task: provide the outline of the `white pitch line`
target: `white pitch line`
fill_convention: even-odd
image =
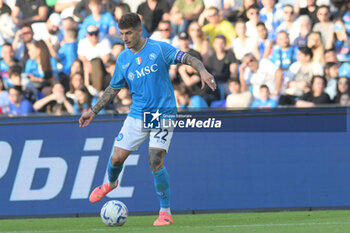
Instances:
[[[171,227],[176,228],[204,228],[202,229],[211,228],[245,228],[264,227],[295,226],[328,225],[350,225],[350,222],[311,222],[307,223],[296,223],[274,224],[253,224],[231,225],[222,225],[200,226],[178,226],[174,225]],[[90,229],[78,230],[80,229],[72,230],[51,230],[47,231],[47,230],[25,231],[14,231],[0,232],[1,233],[49,233],[70,232],[88,232],[109,231],[114,231],[115,228],[101,228],[97,229]],[[151,227],[146,227],[153,230],[160,229],[162,228]],[[128,229],[131,231],[136,230],[135,228],[133,229]],[[141,227],[143,229],[145,229],[145,227]]]

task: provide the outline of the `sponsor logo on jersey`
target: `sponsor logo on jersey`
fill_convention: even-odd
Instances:
[[[158,71],[158,65],[156,64],[154,64],[150,66],[146,66],[140,69],[141,70],[136,70],[137,79],[138,78],[143,77],[149,75],[150,73],[154,73]]]

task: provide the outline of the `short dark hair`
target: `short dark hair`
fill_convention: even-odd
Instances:
[[[324,83],[324,87],[328,86],[327,85],[327,80],[324,76],[320,75],[315,75],[313,76],[312,77],[311,82],[311,86],[312,86],[316,78],[321,78],[322,79]]]
[[[236,78],[229,78],[227,81],[228,84],[233,83],[238,83],[236,84],[240,85],[240,81]]]
[[[131,11],[130,7],[127,3],[121,2],[117,2],[115,6],[115,8],[120,8],[122,10],[123,14],[130,13]]]
[[[5,42],[2,46],[2,47],[7,46],[11,47],[12,50],[12,44],[7,42]]]
[[[329,69],[334,66],[338,66],[338,63],[334,62],[327,62],[325,65],[325,69]]]
[[[118,25],[119,29],[137,28],[140,28],[141,26],[141,21],[139,16],[135,13],[125,13],[121,18]]]
[[[22,67],[18,65],[14,65],[10,67],[8,71],[10,79],[13,75],[20,76],[22,72]]]
[[[23,95],[23,91],[21,86],[15,85],[17,86],[13,86],[9,88],[9,90],[13,89],[17,91],[22,95]]]
[[[331,52],[337,53],[336,52],[336,51],[334,47],[327,49],[324,51],[324,54]]]
[[[246,11],[246,12],[251,9],[255,9],[259,11],[260,11],[260,8],[258,4],[253,4],[247,8]]]
[[[327,5],[322,5],[318,7],[317,11],[317,13],[320,9],[325,8],[330,12],[330,7]]]
[[[301,47],[300,46],[299,51],[305,55],[309,55],[311,60],[313,56],[313,53],[311,49],[311,48],[304,46],[306,47]]]
[[[265,84],[262,84],[259,89],[261,89],[266,88],[269,92],[269,87]]]
[[[260,21],[259,21],[256,26],[256,27],[260,26],[264,26],[262,27],[266,28],[266,26],[264,22]]]

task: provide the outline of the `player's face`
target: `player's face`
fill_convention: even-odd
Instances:
[[[130,28],[126,29],[120,29],[120,33],[122,37],[122,39],[124,43],[129,49],[137,47],[140,41],[141,37],[142,29],[140,28]]]

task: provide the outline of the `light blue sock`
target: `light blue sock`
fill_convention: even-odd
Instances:
[[[163,208],[169,208],[170,206],[170,192],[169,177],[167,171],[165,167],[163,167],[160,171],[154,172],[152,172],[154,179],[154,183],[156,192],[158,197],[160,201],[160,207]]]
[[[115,183],[118,178],[119,175],[122,170],[123,166],[124,165],[118,166],[114,166],[111,161],[111,157],[108,164],[108,179],[110,183]]]

